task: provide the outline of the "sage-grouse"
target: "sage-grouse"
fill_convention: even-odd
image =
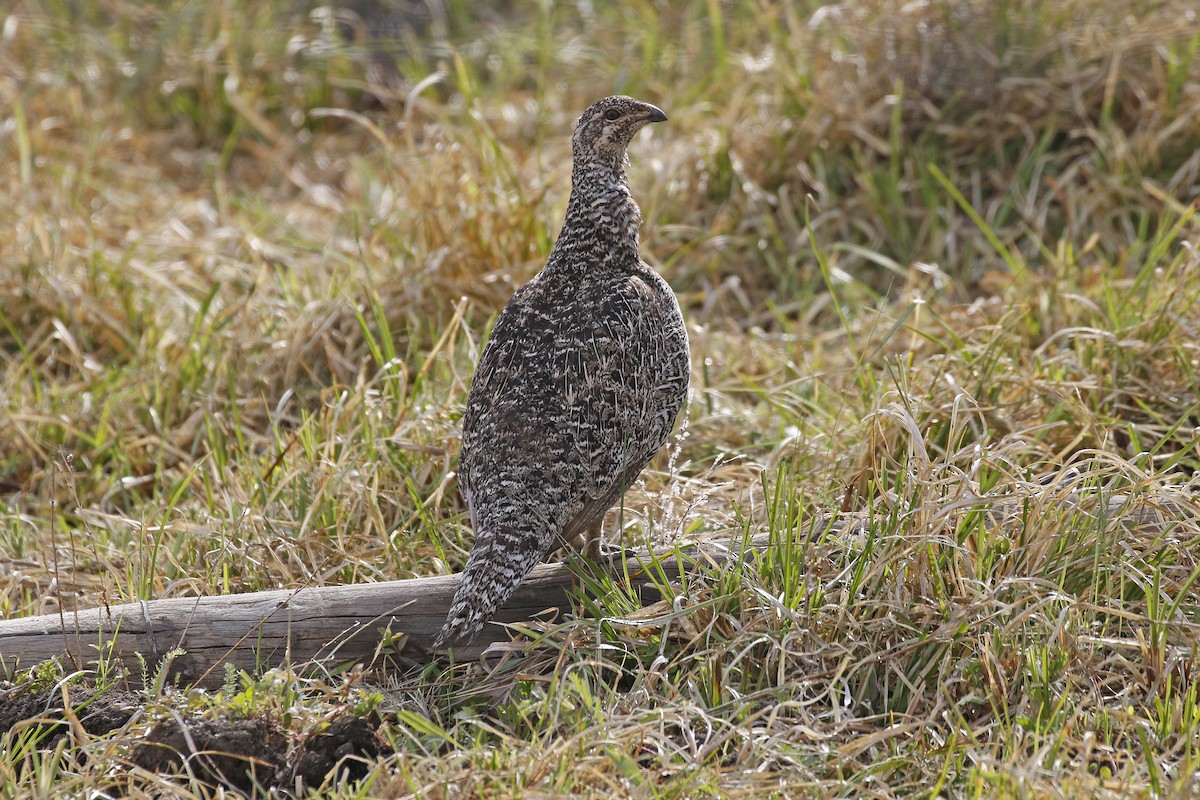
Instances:
[[[552,551],[597,529],[602,519],[665,442],[686,396],[690,375],[689,343],[677,299],[668,284],[640,259],[639,247],[640,209],[631,196],[626,177],[628,143],[645,124],[667,120],[661,109],[623,95],[599,100],[581,115],[573,136],[572,190],[562,230],[544,268],[513,295],[497,320],[477,366],[465,409],[458,478],[475,534],[474,547],[435,648],[472,639],[517,588],[531,569]]]

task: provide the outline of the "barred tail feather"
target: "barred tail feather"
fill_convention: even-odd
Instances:
[[[509,599],[542,555],[539,551],[531,550],[497,548],[493,547],[474,547],[444,624],[434,641],[434,649],[439,651],[452,644],[468,645],[493,616],[499,607]]]

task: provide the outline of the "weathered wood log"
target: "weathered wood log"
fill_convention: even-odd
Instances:
[[[168,599],[88,609],[0,622],[0,675],[53,658],[61,659],[67,666],[86,667],[105,657],[121,662],[132,675],[141,675],[139,654],[152,668],[173,650],[185,651],[171,657],[169,680],[211,686],[223,681],[225,664],[254,672],[285,664],[307,664],[316,669],[333,670],[350,664],[427,661],[432,640],[443,623],[460,578],[460,574],[380,583],[267,591],[234,595]],[[459,661],[476,659],[493,643],[512,639],[503,623],[528,622],[553,610],[569,608],[569,592],[578,579],[564,563],[538,565],[523,584],[490,624],[469,646],[455,648],[453,655]],[[632,554],[627,563],[632,584],[640,590],[658,581],[678,579],[681,569],[701,558],[718,565],[728,558],[725,547],[712,543],[681,551],[683,566],[673,553],[654,560],[646,553]],[[608,569],[622,570],[619,560],[608,562]]]

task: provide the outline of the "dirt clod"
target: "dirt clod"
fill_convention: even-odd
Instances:
[[[347,716],[336,719],[324,730],[311,736],[302,744],[295,763],[294,772],[299,775],[307,786],[317,786],[324,782],[330,771],[336,768],[339,772],[339,778],[358,780],[367,774],[367,760],[378,756],[381,751],[381,743],[376,733],[380,721],[373,716],[365,718]]]
[[[290,788],[299,776],[304,786],[315,787],[324,783],[331,770],[338,770],[338,780],[355,780],[366,776],[368,760],[381,754],[381,743],[376,733],[380,722],[375,716],[364,718],[348,716],[336,719],[326,727],[308,737],[295,750],[289,749],[290,738],[280,725],[267,717],[207,719],[170,717],[157,724],[135,748],[132,758],[133,763],[145,769],[162,773],[178,773],[186,767],[197,779],[207,783],[248,792],[275,786]]]
[[[140,707],[140,700],[132,693],[116,689],[102,690],[89,686],[67,686],[66,693],[68,703],[64,704],[64,689],[60,686],[36,688],[28,685],[0,684],[0,733],[12,730],[18,726],[36,726],[46,731],[47,737],[42,744],[50,747],[70,730],[64,708],[67,704],[88,735],[100,736],[123,727]]]
[[[134,750],[132,760],[134,764],[148,770],[163,773],[180,772],[186,767],[196,778],[206,783],[247,791],[272,786],[285,767],[288,748],[288,738],[276,723],[266,718],[186,719],[171,717],[157,724]]]

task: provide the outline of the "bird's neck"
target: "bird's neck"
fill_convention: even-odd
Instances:
[[[552,262],[588,264],[594,267],[611,266],[615,267],[632,266],[640,263],[638,230],[642,219],[640,209],[630,193],[623,164],[600,164],[594,162],[574,165],[572,176],[572,190],[563,227],[551,256]]]

